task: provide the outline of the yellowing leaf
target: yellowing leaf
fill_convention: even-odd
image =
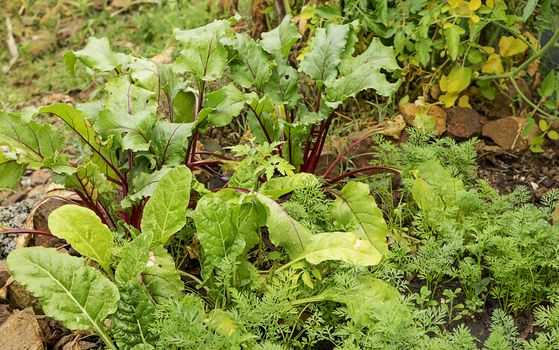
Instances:
[[[474,14],[470,17],[470,22],[471,24],[475,24],[479,22],[480,21],[480,17]]]
[[[490,8],[491,9],[495,8],[494,7],[494,0],[486,0],[486,6]]]
[[[472,108],[469,102],[469,96],[465,95],[464,95],[460,97],[458,102],[458,106],[464,108]]]
[[[525,52],[528,47],[523,41],[514,37],[511,36],[507,37],[501,37],[499,44],[499,50],[500,54],[504,57],[508,57],[516,55]]]
[[[466,89],[470,85],[472,70],[468,67],[454,67],[451,71],[448,76],[443,76],[440,81],[440,87],[443,92],[447,92],[450,94],[457,94]]]
[[[462,4],[463,0],[449,0],[447,1],[450,7],[452,8],[456,8]]]
[[[449,94],[441,95],[439,98],[439,102],[440,100],[444,104],[446,108],[452,107],[458,97],[458,94],[456,93],[450,94],[452,93],[447,93]]]
[[[503,68],[500,55],[498,54],[491,54],[484,65],[483,64],[482,71],[484,73],[495,73],[500,74],[504,72]]]
[[[496,51],[495,50],[493,47],[489,46],[483,46],[482,49],[484,51],[488,54],[492,54]]]
[[[476,11],[481,5],[481,0],[473,0],[468,3],[468,9],[471,11]]]

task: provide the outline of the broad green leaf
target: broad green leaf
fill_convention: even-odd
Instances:
[[[283,19],[279,26],[268,32],[262,34],[261,46],[265,51],[277,57],[288,58],[292,46],[301,36],[292,20],[292,15],[286,15]]]
[[[99,38],[91,37],[88,40],[85,48],[81,50],[67,53],[64,57],[65,63],[67,68],[72,75],[74,74],[74,67],[76,60],[80,60],[86,66],[96,71],[105,72],[116,70],[120,71],[123,65],[129,62],[129,56],[119,53],[114,53],[111,48],[107,38]]]
[[[508,57],[520,54],[526,51],[528,47],[521,39],[512,36],[506,37],[508,36],[502,36],[499,41],[499,51],[500,55],[504,57]]]
[[[150,142],[150,133],[157,120],[156,116],[148,111],[139,112],[135,115],[131,115],[123,111],[112,109],[104,109],[99,112],[97,120],[94,125],[95,129],[106,138],[112,136],[117,140],[123,150],[141,151],[145,151],[149,150]]]
[[[184,285],[177,270],[172,256],[161,245],[149,252],[149,257],[146,268],[142,274],[145,285],[158,302],[162,299],[179,299],[184,296],[183,291]]]
[[[223,20],[218,20],[199,28],[188,30],[174,29],[175,40],[180,41],[184,48],[175,62],[175,70],[179,73],[193,73],[198,79],[206,81],[212,81],[218,79],[222,76],[227,64],[227,50],[221,43],[221,39],[232,36],[232,31],[228,22]]]
[[[64,144],[62,134],[56,130],[53,126],[47,124],[43,125],[31,120],[24,120],[21,116],[0,111],[0,146],[8,146],[11,157],[16,160],[18,164],[27,165],[34,169],[45,167],[51,168],[55,172],[69,174],[73,172],[73,168],[68,163],[66,159],[60,153]]]
[[[419,208],[423,210],[430,210],[452,206],[459,196],[466,192],[463,183],[460,179],[453,177],[449,170],[442,166],[439,161],[433,160],[429,160],[420,165],[412,172],[416,178],[412,188],[412,195]]]
[[[328,260],[337,260],[361,266],[371,266],[376,265],[381,261],[382,255],[369,241],[361,238],[350,232],[329,232],[313,235],[307,244],[304,251],[299,259],[303,258],[310,263],[315,265]]]
[[[272,199],[262,194],[256,194],[256,197],[266,210],[267,216],[266,223],[270,236],[270,240],[274,245],[283,247],[291,259],[297,258],[305,249],[307,243],[312,235],[312,232],[306,227],[288,215],[281,205],[276,202]]]
[[[7,259],[7,264],[14,278],[39,299],[43,310],[45,314],[63,323],[65,327],[74,330],[84,330],[93,328],[100,336],[106,335],[102,322],[111,314],[116,311],[119,298],[119,294],[115,285],[97,270],[86,265],[83,259],[60,253],[56,249],[39,247],[17,249],[10,254]]]
[[[121,203],[122,207],[129,208],[133,204],[137,203],[141,200],[152,196],[155,189],[161,178],[168,173],[171,168],[165,166],[158,170],[151,172],[134,172],[134,176],[132,179],[132,183],[129,194]]]
[[[291,176],[280,177],[276,177],[264,183],[259,190],[260,193],[274,200],[276,200],[282,196],[288,193],[292,192],[297,189],[304,188],[317,184],[319,181],[315,175],[307,173],[298,173]]]
[[[335,227],[344,231],[352,232],[362,239],[367,239],[381,254],[385,254],[389,251],[386,240],[387,230],[387,226],[384,220],[382,212],[377,206],[375,200],[370,194],[370,190],[368,185],[360,182],[349,182],[338,192],[334,192],[336,199],[332,204],[330,211],[335,221]]]
[[[543,97],[548,97],[554,94],[556,81],[555,75],[555,71],[554,70],[550,70],[550,71],[546,76],[542,82],[538,89],[538,93]]]
[[[16,160],[7,158],[4,153],[0,152],[0,189],[9,188],[15,188],[18,184],[23,173],[24,169],[24,165],[18,164]]]
[[[259,239],[256,231],[258,226],[252,203],[240,203],[238,194],[230,190],[222,190],[218,192],[206,195],[200,199],[194,212],[193,216],[196,227],[198,238],[202,247],[202,273],[207,279],[216,265],[226,256],[233,259],[239,258],[246,260],[241,254],[256,245]]]
[[[340,25],[330,24],[325,28],[318,28],[315,37],[313,37],[310,46],[310,52],[305,55],[299,67],[300,71],[305,73],[314,80],[321,83],[328,80],[335,78],[337,72],[336,70],[341,61],[341,58],[345,48],[349,31],[349,25]]]
[[[175,166],[183,163],[186,155],[186,148],[189,138],[192,134],[194,123],[172,123],[159,121],[152,130],[150,139],[151,139],[152,152],[154,153],[157,159],[158,168],[165,166]]]
[[[347,308],[348,314],[357,325],[365,327],[375,321],[377,314],[391,311],[397,313],[404,312],[408,313],[410,312],[400,300],[400,293],[393,287],[381,280],[368,277],[362,277],[360,281],[351,287],[351,289],[339,287],[330,287],[316,297],[320,298],[345,304]]]
[[[422,39],[414,43],[415,44],[416,56],[419,61],[423,67],[427,67],[430,61],[431,61],[431,57],[430,55],[432,51],[432,41],[429,39]]]
[[[54,210],[48,217],[48,225],[50,230],[54,235],[67,241],[76,250],[81,254],[94,260],[102,266],[105,271],[110,271],[110,267],[113,244],[113,237],[108,227],[102,223],[100,218],[92,210],[76,205],[65,205]]]
[[[111,317],[112,324],[111,329],[113,337],[116,341],[118,348],[124,350],[130,350],[141,343],[146,345],[154,344],[157,339],[157,335],[153,331],[153,323],[155,319],[155,307],[153,303],[150,299],[144,287],[138,282],[132,282],[120,288],[120,299],[117,310]]]
[[[95,202],[100,202],[103,195],[109,193],[114,194],[115,189],[113,185],[95,163],[89,161],[81,164],[72,175],[68,176],[64,179],[64,185],[66,189],[73,189],[81,193],[86,195],[86,197],[91,199]]]
[[[115,277],[118,284],[126,284],[129,282],[133,282],[138,281],[141,273],[146,269],[149,256],[150,247],[152,243],[153,235],[149,232],[144,232],[139,235],[129,242],[127,242],[122,251],[121,255],[121,259],[115,271]]]
[[[241,34],[237,33],[234,39],[227,41],[227,45],[229,45],[235,50],[237,54],[229,63],[230,69],[230,76],[232,80],[238,83],[241,87],[246,88],[254,87],[261,89],[271,76],[271,71],[272,63],[260,45],[257,44],[249,35],[244,33]]]
[[[264,91],[272,100],[277,105],[283,104],[290,108],[292,108],[296,106],[301,96],[298,91],[299,76],[297,71],[286,62],[282,60],[277,62],[276,65],[272,71],[272,74],[269,80],[264,87]]]
[[[173,121],[179,123],[187,123],[194,122],[194,118],[196,101],[196,97],[194,93],[190,91],[179,91],[173,99],[174,117]]]
[[[254,99],[247,104],[251,107],[246,115],[252,132],[256,140],[257,144],[263,144],[266,142],[270,142],[279,141],[281,137],[281,126],[278,120],[271,98],[267,95],[266,95],[260,99]]]
[[[340,66],[340,77],[330,82],[326,82],[327,90],[327,97],[333,108],[337,107],[339,103],[349,97],[353,97],[359,92],[368,89],[375,89],[377,94],[385,96],[391,96],[398,88],[401,82],[392,83],[387,80],[385,74],[381,70],[392,72],[400,68],[396,61],[392,48],[384,46],[379,39],[374,38],[367,50],[361,55],[344,59]]]
[[[189,202],[192,177],[190,170],[184,166],[180,166],[171,170],[165,175],[161,179],[157,185],[150,199],[145,206],[141,224],[141,231],[145,233],[148,232],[153,234],[154,243],[158,242],[164,245],[171,236],[181,229],[186,223],[186,210]]]
[[[136,85],[130,80],[128,76],[120,76],[110,80],[105,84],[104,88],[107,94],[103,100],[103,109],[115,110],[128,115],[146,114],[150,113],[155,115],[157,112],[158,106],[156,93]]]
[[[232,84],[230,84],[220,89],[212,92],[206,96],[204,108],[200,112],[199,117],[201,120],[207,118],[210,123],[216,126],[224,126],[230,123],[233,118],[239,115],[247,102],[251,100],[254,96],[251,95],[247,96]]]
[[[159,70],[157,64],[150,60],[143,58],[139,58],[133,57],[128,68],[129,72],[131,78],[137,86],[150,91],[155,92],[160,88],[162,83]]]
[[[118,164],[115,153],[105,144],[101,140],[87,119],[85,113],[67,104],[59,103],[48,106],[41,107],[38,113],[50,113],[60,118],[71,131],[76,134],[83,143],[88,146],[98,160],[99,169],[106,175],[115,178],[117,177],[115,170]]]

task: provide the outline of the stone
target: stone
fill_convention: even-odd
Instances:
[[[47,169],[42,169],[34,171],[31,175],[29,179],[30,183],[31,186],[42,185],[47,183],[52,177],[51,171]]]
[[[511,116],[488,122],[482,128],[482,135],[489,138],[499,146],[504,149],[511,150],[526,150],[530,145],[530,139],[531,135],[525,138],[521,137],[521,134],[527,122],[525,118]]]
[[[18,310],[11,314],[5,322],[0,327],[0,338],[2,342],[2,350],[43,350],[44,348],[41,336],[41,332],[37,321],[31,308],[28,308],[20,311]]]
[[[40,306],[37,299],[30,293],[20,284],[16,282],[12,282],[8,287],[8,297],[11,304],[15,307],[19,309],[33,308],[36,312],[40,312],[41,310]]]
[[[455,138],[464,139],[470,138],[481,133],[482,119],[481,115],[474,110],[469,108],[450,108],[445,110],[447,117],[447,123],[446,128],[448,133]]]

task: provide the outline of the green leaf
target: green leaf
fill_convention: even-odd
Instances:
[[[233,118],[239,115],[247,102],[257,96],[250,95],[246,95],[238,89],[232,84],[230,84],[220,89],[212,92],[207,95],[204,108],[200,111],[199,116],[200,120],[207,118],[210,123],[216,126],[224,126],[230,123]]]
[[[102,322],[111,314],[116,311],[119,298],[117,287],[97,270],[86,265],[84,260],[79,258],[60,253],[56,249],[39,247],[17,249],[10,254],[7,259],[7,264],[14,278],[39,299],[43,310],[45,314],[63,323],[65,327],[74,330],[84,330],[92,328],[106,341],[110,340],[104,331]],[[113,345],[112,349],[116,349]]]
[[[304,251],[299,259],[303,258],[310,263],[315,265],[328,260],[337,260],[361,266],[371,266],[376,265],[381,261],[382,255],[369,241],[362,239],[353,233],[349,232],[330,232],[313,235],[307,244]]]
[[[546,131],[549,129],[549,125],[544,119],[540,119],[538,122],[538,125],[541,131],[545,132]]]
[[[157,112],[158,106],[156,93],[138,86],[131,81],[128,76],[120,76],[108,81],[104,87],[106,95],[103,101],[103,109],[106,109],[118,111],[123,115],[125,114],[129,115],[146,114],[150,113],[156,116]]]
[[[64,173],[69,174],[73,172],[73,168],[68,163],[65,157],[60,155],[64,142],[62,134],[56,130],[53,126],[47,124],[43,125],[31,120],[24,120],[21,116],[0,111],[0,144],[8,147],[13,159],[17,160],[17,164],[28,165],[35,170],[41,167],[48,167],[58,173]]]
[[[241,34],[237,33],[234,39],[226,42],[230,46],[235,50],[237,54],[229,63],[230,69],[230,78],[244,88],[249,88],[254,87],[261,89],[271,76],[271,70],[272,64],[264,50],[248,35],[244,33]]]
[[[121,255],[121,259],[115,271],[115,276],[117,283],[124,285],[130,282],[138,281],[141,273],[145,271],[149,257],[149,253],[153,238],[153,235],[149,232],[145,232],[135,237],[131,242],[127,242],[122,251]]]
[[[120,300],[118,304],[118,310],[111,316],[112,324],[112,335],[116,342],[119,349],[126,350],[132,350],[136,345],[143,344],[147,345],[154,344],[157,339],[157,335],[152,331],[155,318],[155,307],[150,299],[143,286],[137,282],[133,283],[129,283],[120,289]]]
[[[555,78],[555,71],[551,70],[546,76],[544,80],[542,82],[538,89],[538,93],[543,97],[548,97],[554,94],[555,88],[556,79]]]
[[[102,172],[106,175],[115,178],[117,177],[115,170],[118,164],[115,153],[108,145],[102,143],[100,137],[93,128],[87,119],[85,113],[67,104],[59,103],[48,106],[41,107],[38,113],[50,113],[61,119],[65,124],[69,130],[76,134],[83,143],[89,147],[99,161],[97,165]]]
[[[344,59],[340,66],[340,78],[326,83],[327,88],[326,92],[330,107],[334,108],[338,106],[340,102],[349,97],[353,97],[359,92],[368,89],[375,89],[376,93],[385,96],[391,96],[398,88],[401,82],[390,83],[381,69],[390,72],[396,71],[400,68],[397,63],[392,48],[384,46],[378,38],[374,38],[367,50],[361,55]]]
[[[558,132],[554,130],[550,130],[547,135],[549,139],[554,140],[554,141],[559,140],[559,134]]]
[[[179,123],[187,123],[194,122],[194,118],[196,101],[196,97],[194,93],[190,91],[179,91],[173,99],[174,117],[173,121]]]
[[[523,14],[522,16],[523,22],[527,22],[527,21],[534,11],[538,4],[539,0],[528,0],[523,10]]]
[[[375,200],[370,194],[370,190],[368,185],[360,182],[350,182],[343,187],[341,191],[333,193],[337,198],[332,204],[330,211],[335,222],[335,227],[348,232],[353,232],[359,237],[368,240],[381,254],[385,254],[389,251],[386,240],[387,228],[382,212],[377,206]]]
[[[288,193],[292,192],[297,189],[310,187],[318,183],[319,181],[315,175],[307,173],[298,173],[291,176],[280,177],[276,177],[264,183],[259,190],[260,193],[274,200],[276,200],[282,196]]]
[[[157,158],[158,169],[164,166],[175,166],[183,163],[186,155],[186,148],[189,138],[192,134],[194,123],[172,123],[159,121],[152,130],[151,137],[152,152],[154,153]]]
[[[222,39],[231,36],[232,32],[229,23],[223,20],[218,20],[199,28],[188,30],[174,29],[175,39],[183,44],[184,48],[175,62],[175,70],[179,73],[193,73],[198,79],[206,81],[212,81],[218,79],[222,76],[227,64],[227,50],[221,43]]]
[[[203,263],[202,275],[207,279],[215,267],[225,256],[235,259],[258,243],[259,239],[256,231],[258,226],[252,203],[240,203],[238,194],[231,190],[222,190],[218,192],[206,195],[200,199],[194,212],[193,216],[196,227],[198,238],[202,247]],[[247,260],[244,255],[241,260]]]
[[[448,75],[449,76],[442,76],[440,83],[440,87],[443,92],[447,92],[450,94],[457,94],[463,91],[470,85],[472,73],[472,69],[469,67],[453,67]]]
[[[465,31],[464,29],[456,25],[452,24],[448,24],[447,23],[448,27],[445,26],[444,34],[449,55],[454,62],[458,57],[459,52],[460,48],[460,37]]]
[[[74,75],[74,65],[76,60],[80,60],[86,66],[96,71],[105,72],[116,70],[120,71],[123,65],[129,62],[129,56],[119,53],[114,53],[107,38],[98,39],[94,37],[88,39],[85,49],[66,53],[64,57],[66,67],[71,74]]]
[[[102,223],[100,218],[92,210],[76,205],[65,205],[54,210],[48,217],[48,225],[50,230],[54,235],[67,241],[75,249],[81,254],[94,260],[102,266],[105,271],[110,271],[110,267],[113,244],[113,237],[108,227]]]
[[[25,169],[23,164],[18,164],[16,160],[7,158],[3,152],[0,152],[0,189],[9,188],[16,188]]]
[[[165,244],[171,236],[180,230],[186,223],[186,210],[189,202],[192,177],[190,170],[184,166],[180,166],[171,170],[165,175],[161,179],[157,185],[152,196],[145,206],[141,224],[141,231],[152,233],[154,241]]]
[[[171,168],[163,166],[160,170],[156,170],[152,172],[134,172],[134,176],[132,179],[132,184],[129,195],[121,201],[121,205],[126,208],[130,207],[134,204],[145,198],[151,197],[157,185],[162,177],[168,173]]]
[[[142,274],[145,285],[157,301],[161,299],[179,299],[184,296],[183,291],[184,285],[176,268],[173,258],[162,246],[159,246],[150,251],[148,261],[146,268]]]
[[[114,194],[115,189],[113,185],[95,163],[89,161],[81,164],[72,175],[68,176],[64,179],[64,185],[66,189],[73,189],[85,195],[90,198],[95,202],[102,202],[101,197],[106,194]]]
[[[291,259],[294,259],[301,255],[305,249],[307,243],[312,235],[312,232],[306,227],[288,215],[284,208],[279,204],[270,198],[262,194],[257,193],[256,197],[266,210],[267,216],[266,223],[270,236],[270,240],[274,245],[283,247]]]
[[[463,183],[460,179],[453,177],[449,170],[442,166],[440,162],[436,160],[429,160],[419,165],[413,173],[416,178],[412,188],[412,195],[419,208],[423,210],[430,210],[452,206],[456,199],[461,195],[466,192]]]
[[[149,150],[150,142],[150,133],[157,120],[156,116],[148,111],[139,112],[135,115],[131,115],[123,111],[111,109],[104,109],[99,112],[98,117],[94,125],[96,130],[105,138],[112,136],[118,141],[123,150],[141,151],[145,151]]]
[[[288,58],[292,46],[301,36],[292,20],[292,15],[286,15],[283,19],[279,26],[268,32],[262,34],[261,46],[265,51],[277,57]]]
[[[305,55],[299,67],[300,71],[305,73],[314,80],[321,83],[328,80],[335,78],[337,72],[336,69],[339,64],[346,45],[349,29],[349,25],[340,25],[330,24],[325,28],[318,28],[315,37],[313,37],[310,46],[310,52]]]
[[[263,144],[267,142],[279,141],[281,137],[281,126],[274,109],[274,105],[271,98],[267,95],[266,95],[260,99],[255,99],[249,102],[250,107],[251,107],[247,114],[248,123],[249,123],[251,131],[256,140],[257,144]]]
[[[298,72],[285,61],[281,60],[276,63],[276,65],[272,71],[272,74],[269,80],[264,87],[264,91],[272,100],[276,105],[285,104],[287,107],[292,108],[296,106],[301,96],[298,90],[299,77]]]

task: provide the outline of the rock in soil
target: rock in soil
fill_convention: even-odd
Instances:
[[[484,125],[482,129],[482,135],[489,138],[498,145],[504,149],[509,150],[515,149],[518,150],[522,150],[527,149],[530,145],[529,138],[524,138],[520,136],[527,122],[525,118],[511,116],[511,117],[502,118],[497,120],[491,121]]]
[[[462,139],[470,138],[475,135],[479,135],[481,133],[482,117],[479,113],[472,109],[468,108],[450,108],[445,110],[447,114],[447,123],[446,127],[448,134],[455,138]]]
[[[9,316],[7,320],[0,326],[0,336],[1,348],[4,350],[43,350],[44,348],[41,337],[41,331],[32,309],[29,308],[21,311],[17,310]]]

